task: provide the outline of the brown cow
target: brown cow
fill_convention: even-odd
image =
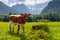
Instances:
[[[13,33],[14,31],[14,23],[17,23],[18,25],[17,35],[18,33],[19,35],[20,26],[22,26],[23,30],[24,33],[24,25],[29,15],[32,15],[30,14],[24,13],[26,14],[16,15],[11,15],[9,16],[10,22],[10,27],[9,28],[11,32],[13,27]]]

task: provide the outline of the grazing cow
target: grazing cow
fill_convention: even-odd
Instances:
[[[24,13],[26,14],[16,15],[10,15],[9,17],[10,23],[10,27],[9,28],[11,32],[13,28],[13,33],[14,31],[14,23],[17,23],[18,25],[17,35],[18,33],[19,35],[20,26],[22,26],[23,30],[24,33],[24,25],[27,20],[28,16],[32,15],[30,14]]]

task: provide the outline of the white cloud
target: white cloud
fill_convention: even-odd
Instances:
[[[33,5],[41,3],[48,2],[52,0],[25,0],[21,1],[23,0],[0,0],[1,1],[7,5],[11,7],[12,6],[17,4],[21,4],[24,3],[26,5]],[[10,1],[12,2],[10,3],[9,1]]]
[[[11,3],[10,4],[9,0],[0,0],[1,1],[5,4],[11,7],[14,5],[18,4],[22,4],[23,3],[18,0],[17,2],[17,0],[13,0],[13,2]],[[12,1],[12,0],[11,0],[11,1]]]
[[[16,3],[12,3],[8,6],[13,7],[11,6],[18,4]]]
[[[0,0],[1,1],[7,5],[9,4],[8,0]]]
[[[27,0],[18,0],[16,1],[20,1],[23,2]]]
[[[36,4],[36,2],[32,0],[33,1],[29,0],[27,0],[23,3],[27,5],[32,5]]]
[[[50,0],[37,0],[34,2],[38,3],[42,3],[52,1]]]
[[[17,2],[19,3],[14,2],[16,3],[11,3],[9,6],[11,7],[17,4],[22,4],[22,2]]]
[[[53,1],[51,0],[26,0],[24,3],[24,4],[29,5],[33,5],[46,2]]]

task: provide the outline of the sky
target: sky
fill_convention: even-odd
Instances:
[[[0,0],[1,1],[5,4],[11,7],[14,5],[19,4],[31,5],[40,4],[41,3],[50,2],[52,0]]]

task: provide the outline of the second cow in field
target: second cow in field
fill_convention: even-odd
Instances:
[[[16,15],[11,15],[9,16],[10,24],[9,28],[11,32],[13,28],[13,32],[14,30],[14,23],[17,23],[18,25],[18,26],[17,34],[19,34],[20,26],[22,26],[23,30],[24,33],[24,25],[27,20],[28,16],[32,15],[30,14],[24,13],[26,14]]]

